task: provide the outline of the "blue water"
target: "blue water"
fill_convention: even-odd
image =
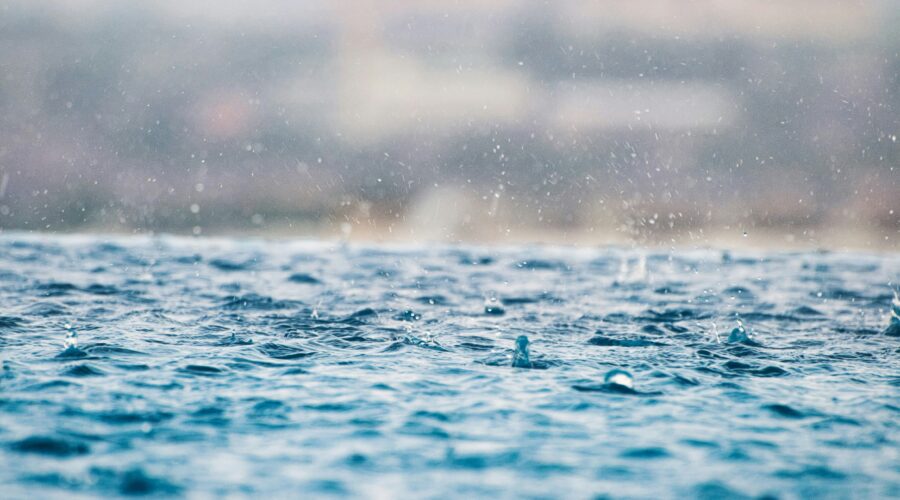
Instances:
[[[891,286],[900,276],[900,256],[895,254],[781,253],[548,248],[402,247],[201,239],[4,235],[0,247],[0,498],[34,498],[109,495],[441,498],[465,496],[509,498],[554,497],[897,497],[900,493],[900,330],[890,328]]]

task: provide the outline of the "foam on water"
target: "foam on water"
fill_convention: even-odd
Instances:
[[[0,245],[0,497],[148,496],[274,496],[505,497],[890,497],[900,495],[900,359],[900,301],[889,288],[900,276],[899,256],[818,252],[763,253],[706,251],[636,252],[618,248],[365,246],[217,239],[64,237],[4,235]],[[730,327],[720,339],[717,324]]]

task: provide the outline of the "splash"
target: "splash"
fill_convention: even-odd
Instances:
[[[64,350],[77,349],[78,347],[78,337],[77,333],[71,324],[67,323],[63,326],[65,327],[67,333],[64,342]]]
[[[397,496],[586,496],[595,492],[599,470],[606,490],[637,497],[729,497],[886,496],[896,482],[889,467],[868,467],[884,458],[885,443],[877,440],[892,423],[900,360],[894,355],[898,338],[880,334],[900,316],[884,277],[900,275],[900,256],[827,253],[735,253],[729,266],[719,263],[718,253],[529,247],[490,248],[491,260],[472,264],[489,250],[453,246],[418,248],[176,238],[130,239],[112,248],[91,237],[41,235],[30,241],[0,233],[0,287],[4,296],[0,324],[0,497],[124,496],[119,486],[133,464],[146,464],[148,476],[128,480],[144,486],[147,496],[290,496],[300,489],[316,496],[364,496],[409,471],[408,457],[426,457],[414,470],[424,480],[409,492],[402,483]],[[623,257],[640,273],[642,251],[653,282],[610,287]],[[211,454],[227,456],[242,468],[242,474],[222,474],[205,459]],[[134,280],[133,271],[153,259],[154,280]],[[734,340],[766,340],[766,349],[750,342],[726,343],[738,317],[743,321]],[[692,458],[692,474],[672,474],[678,458]],[[314,276],[322,283],[302,286],[288,279],[299,272]],[[151,489],[154,477],[163,477],[181,490]],[[735,294],[742,289],[739,305],[705,298]],[[730,492],[697,490],[715,482],[727,484]],[[808,281],[800,260],[820,269]],[[598,452],[614,467],[597,470]],[[449,446],[457,451],[451,458],[433,452]],[[303,475],[284,464],[303,460]],[[231,269],[215,259],[253,265]],[[485,314],[485,307],[507,309],[504,315]],[[132,443],[126,458],[117,443]],[[66,293],[47,295],[50,284]],[[504,477],[495,484],[478,478]],[[263,442],[267,453],[252,452]]]
[[[77,332],[71,324],[67,323],[63,326],[66,330],[66,335],[64,341],[64,350],[55,357],[59,358],[83,358],[87,356],[87,353],[78,347],[78,337]]]
[[[532,368],[532,363],[530,359],[529,346],[529,339],[523,335],[516,338],[516,346],[512,361],[512,366],[518,368]]]
[[[900,337],[900,293],[896,289],[894,292],[894,297],[892,302],[890,322],[884,333],[885,335],[895,337]]]
[[[615,283],[622,285],[646,283],[649,279],[649,274],[646,255],[640,254],[635,261],[633,266],[630,266],[630,257],[622,257],[617,277]]]
[[[745,343],[752,342],[752,332],[745,327],[742,321],[739,318],[737,321],[737,325],[730,333],[727,340],[728,343]]]

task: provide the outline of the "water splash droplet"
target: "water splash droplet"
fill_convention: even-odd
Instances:
[[[885,335],[895,337],[900,337],[900,293],[896,289],[894,292],[894,298],[892,302],[890,322],[884,333]]]
[[[618,274],[615,282],[621,284],[635,284],[646,283],[649,279],[649,273],[647,265],[647,258],[645,254],[640,254],[635,261],[633,267],[629,257],[622,257]]]
[[[745,327],[742,321],[739,318],[737,321],[737,326],[731,331],[727,340],[728,343],[742,343],[751,341],[752,337],[752,333]]]
[[[529,343],[527,336],[521,335],[516,340],[516,344],[515,351],[513,355],[512,364],[513,367],[522,368],[531,368],[532,364],[530,360]]]
[[[505,314],[505,310],[502,306],[502,304],[500,300],[494,292],[489,292],[485,299],[484,310],[486,314],[493,315],[501,315]]]
[[[71,324],[67,323],[63,326],[67,331],[64,343],[64,347],[66,350],[71,349],[78,349],[78,337],[77,333],[74,329]]]
[[[891,323],[900,323],[900,292],[894,290],[894,297],[892,302],[891,317]]]

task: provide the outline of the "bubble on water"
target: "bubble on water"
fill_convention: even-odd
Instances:
[[[515,351],[513,355],[512,366],[520,368],[529,368],[533,366],[530,360],[529,345],[529,340],[526,335],[521,335],[516,340]]]
[[[620,386],[629,389],[633,389],[634,385],[634,378],[629,372],[621,369],[613,369],[606,374],[604,378],[604,383],[611,386]]]

